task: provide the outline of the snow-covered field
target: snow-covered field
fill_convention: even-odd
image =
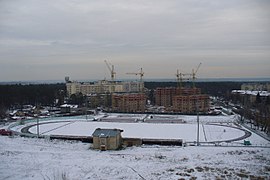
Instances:
[[[39,125],[39,131],[41,135],[61,135],[84,136],[91,136],[96,128],[118,128],[124,130],[122,134],[123,137],[139,138],[164,139],[181,139],[186,142],[193,142],[197,140],[197,116],[173,115],[156,115],[134,114],[105,114],[101,114],[97,116],[88,116],[87,120],[85,116],[69,117],[65,117],[50,119],[41,119],[40,122],[49,124],[43,124]],[[236,116],[200,116],[200,142],[226,141],[241,137],[246,133],[242,130],[236,129],[235,126]],[[261,138],[257,138],[257,134],[253,134],[248,139],[253,145],[264,146],[270,146],[270,142]],[[36,120],[21,126],[16,126],[10,129],[15,131],[19,131],[24,127],[31,125],[36,125]],[[29,130],[32,134],[37,134],[37,126],[33,126]],[[243,144],[243,140],[234,143],[234,145],[239,145],[239,143]],[[102,118],[102,121],[91,121],[94,119],[99,119]],[[144,121],[135,122],[139,119]],[[53,123],[49,123],[47,122],[55,122]]]
[[[199,147],[193,146],[185,147],[163,146],[152,146],[132,147],[117,151],[100,151],[89,149],[91,144],[85,143],[29,138],[15,137],[13,138],[0,136],[0,179],[11,180],[59,180],[64,179],[68,180],[105,179],[177,179],[183,178],[190,179],[269,179],[270,175],[270,152],[268,148],[253,148],[243,147],[239,148],[233,147]]]
[[[197,135],[197,124],[169,124],[135,123],[128,123],[106,122],[95,122],[78,121],[74,122],[63,122],[46,124],[40,125],[39,130],[41,135],[66,135],[91,136],[96,128],[116,128],[124,130],[123,137],[140,138],[168,139],[183,139],[186,141],[196,141]],[[207,125],[200,125],[200,142],[213,141],[228,140],[243,136],[245,134],[244,131],[237,129],[223,126]],[[37,126],[33,126],[30,130],[30,132],[36,134],[37,132]]]
[[[51,180],[118,179],[195,179],[269,179],[270,175],[270,148],[243,146],[243,140],[230,143],[221,143],[222,146],[188,146],[184,147],[174,146],[170,146],[144,145],[140,147],[130,147],[117,151],[100,151],[91,149],[91,144],[78,142],[18,137],[8,137],[0,136],[0,179],[15,180]],[[81,117],[68,118],[68,122],[62,122],[59,119],[53,120],[58,122],[40,125],[40,133],[46,135],[54,134],[71,135],[91,135],[95,128],[117,128],[124,129],[123,136],[128,137],[154,138],[169,139],[183,139],[186,141],[195,141],[197,128],[196,120],[196,116],[167,116],[157,115],[152,118],[156,121],[153,124],[149,118],[146,122],[135,123],[119,122],[96,122],[85,120]],[[244,131],[237,129],[231,128],[236,127],[233,116],[216,116],[212,117],[206,116],[200,118],[200,142],[226,140],[236,138],[243,135]],[[254,133],[246,139],[251,141],[252,145],[270,147],[270,142],[266,140]],[[144,119],[146,115],[121,115],[113,114],[109,118],[135,119]],[[187,123],[156,123],[159,119],[163,121],[167,119],[179,120],[183,120]],[[17,126],[11,128],[12,130],[19,131],[24,127],[35,124],[35,120],[25,125]],[[37,133],[36,125],[29,129],[33,133]],[[51,122],[51,119],[46,119],[41,122]],[[216,125],[211,125],[207,123],[216,123]],[[220,126],[218,125],[226,125],[231,127]]]

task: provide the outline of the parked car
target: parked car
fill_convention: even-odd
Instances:
[[[244,145],[248,146],[252,144],[251,143],[249,140],[244,140]]]
[[[9,136],[13,135],[12,134],[12,131],[4,129],[0,129],[0,135]]]

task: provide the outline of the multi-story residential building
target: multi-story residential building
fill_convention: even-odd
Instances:
[[[81,92],[81,83],[74,81],[75,82],[70,82],[66,83],[67,94],[69,97],[73,94],[77,94]]]
[[[67,95],[70,97],[72,94],[76,94],[81,93],[84,95],[93,94],[98,93],[98,94],[102,93],[106,93],[125,92],[137,92],[141,91],[144,87],[144,83],[142,82],[119,82],[103,80],[93,83],[80,83],[75,81],[71,82],[69,80],[66,84],[67,91]]]
[[[115,93],[113,94],[112,95],[112,109],[113,111],[122,112],[144,112],[145,110],[146,102],[146,98],[145,94],[141,93]]]
[[[177,95],[173,97],[173,110],[174,112],[187,113],[203,112],[207,112],[209,109],[209,105],[210,99],[208,95],[200,94],[196,95]]]
[[[167,108],[167,110],[173,110],[174,112],[187,113],[194,113],[198,111],[201,112],[207,112],[209,109],[209,105],[210,99],[208,95],[201,94],[201,90],[198,88],[182,88],[170,87],[167,87],[163,88],[157,88],[155,93],[156,105],[161,106],[163,106]]]
[[[201,89],[199,88],[188,88],[182,87],[180,88],[176,88],[176,92],[177,90],[176,94],[181,95],[192,95],[201,94]]]
[[[124,81],[126,82],[121,82],[121,83],[123,87],[123,92],[138,92],[143,90],[144,88],[144,84],[143,82],[133,81]]]
[[[168,107],[172,106],[172,99],[175,94],[176,96],[176,88],[174,87],[166,87],[164,88],[157,88],[155,94],[155,103],[157,106],[161,106]]]

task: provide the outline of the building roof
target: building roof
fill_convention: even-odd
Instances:
[[[98,128],[93,132],[92,136],[95,137],[112,137],[116,136],[122,132],[124,131],[120,129],[104,129]]]
[[[270,92],[266,91],[256,91],[242,90],[232,90],[232,93],[236,93],[243,94],[244,96],[244,94],[256,96],[259,92],[260,96],[270,96]]]
[[[78,105],[64,104],[59,107],[61,108],[78,108]]]

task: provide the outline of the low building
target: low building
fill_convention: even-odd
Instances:
[[[245,83],[241,85],[241,90],[250,91],[270,91],[270,83]]]
[[[60,106],[60,109],[61,113],[71,113],[71,111],[73,111],[78,108],[78,105],[77,105],[64,104]]]
[[[105,150],[116,150],[121,148],[123,140],[122,139],[121,132],[123,132],[123,130],[117,129],[104,129],[98,128],[93,132],[92,137],[93,135],[93,147],[94,149]]]
[[[242,102],[242,104],[246,105],[246,103],[255,103],[256,101],[257,95],[259,95],[262,102],[266,102],[270,95],[270,92],[266,91],[257,91],[241,90],[232,90],[231,94],[233,99],[236,101]]]

